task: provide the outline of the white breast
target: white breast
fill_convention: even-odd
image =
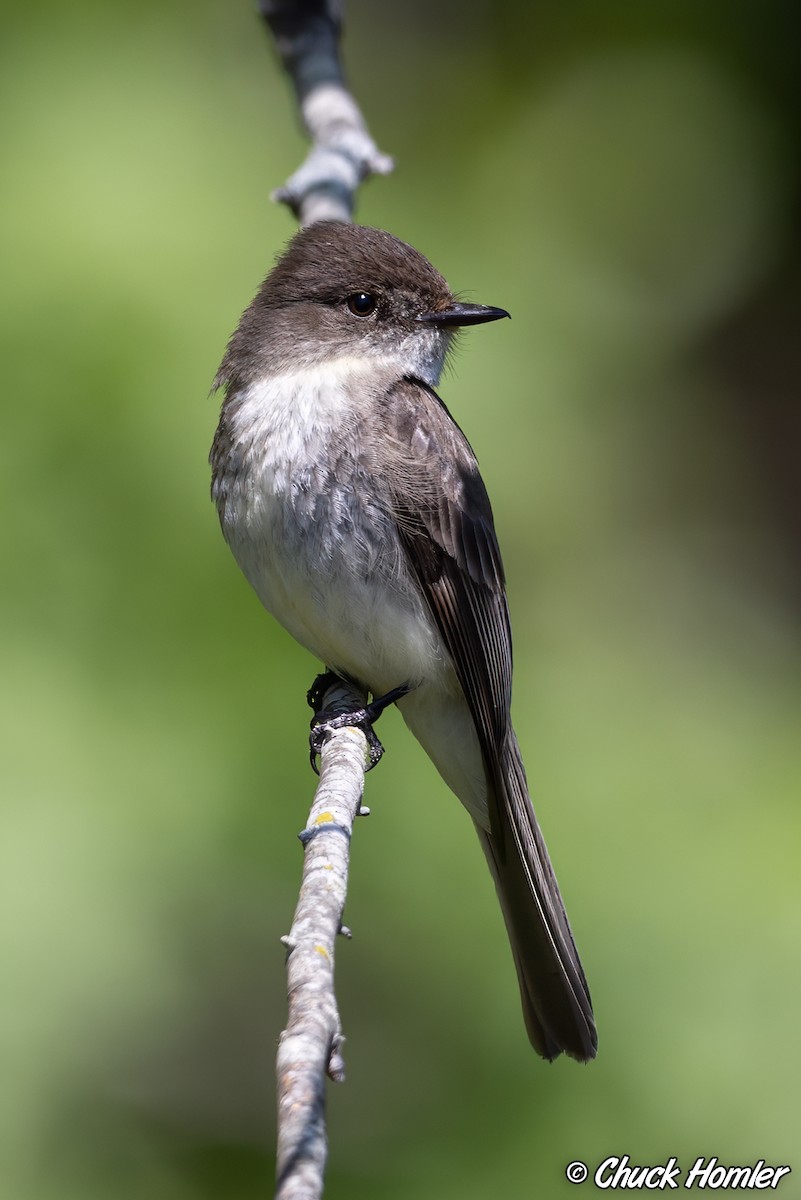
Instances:
[[[229,432],[237,468],[225,478],[224,532],[241,567],[267,609],[324,664],[350,673],[378,694],[403,683],[453,676],[440,638],[410,578],[396,528],[386,508],[384,483],[367,465],[372,457],[365,455],[359,413],[370,410],[370,388],[387,387],[376,375],[374,361],[347,358],[251,384],[230,406]]]

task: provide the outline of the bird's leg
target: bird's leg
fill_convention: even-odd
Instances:
[[[315,714],[323,712],[323,703],[326,691],[331,687],[344,681],[336,673],[330,670],[317,675],[307,693],[307,703]]]
[[[368,743],[369,763],[365,770],[370,771],[380,760],[383,754],[383,746],[372,728],[373,724],[387,707],[407,694],[413,688],[408,683],[395,688],[359,709],[343,712],[340,705],[327,709],[322,708],[325,695],[330,688],[343,680],[334,672],[328,671],[316,677],[307,695],[307,700],[315,714],[311,722],[310,747],[310,760],[313,771],[319,774],[317,759],[328,736],[336,730],[346,727],[355,727],[362,730]]]

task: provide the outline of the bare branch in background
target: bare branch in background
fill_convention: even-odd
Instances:
[[[370,174],[388,174],[394,168],[392,159],[380,152],[371,136],[358,106],[346,87],[340,55],[342,5],[336,0],[260,0],[260,12],[270,29],[283,63],[293,81],[303,121],[312,142],[312,148],[303,164],[272,197],[290,206],[302,227],[325,218],[347,222],[352,219],[357,188]]]

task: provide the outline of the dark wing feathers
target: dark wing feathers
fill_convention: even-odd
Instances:
[[[472,448],[436,394],[422,382],[408,378],[394,387],[387,398],[392,414],[382,433],[393,464],[388,480],[392,509],[406,554],[448,650],[474,720],[488,776],[489,832],[478,831],[496,882],[517,967],[527,1027],[534,1047],[550,1059],[562,1050],[582,1061],[594,1056],[597,1043],[589,993],[549,858],[529,798],[524,769],[511,723],[512,645],[503,571],[490,504]]]
[[[470,445],[435,393],[416,380],[405,380],[395,386],[388,398],[393,414],[392,428],[399,443],[394,456],[407,456],[396,476],[405,486],[391,488],[393,508],[410,563],[417,574],[453,662],[470,707],[488,768],[497,758],[497,748],[508,736],[512,673],[511,636],[502,564],[489,500]],[[500,838],[503,831],[491,804],[490,819],[493,832]]]

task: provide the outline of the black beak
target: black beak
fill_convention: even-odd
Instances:
[[[428,323],[444,327],[474,325],[510,317],[509,313],[501,308],[477,304],[461,303],[453,303],[448,308],[421,314],[416,318],[418,322]]]

